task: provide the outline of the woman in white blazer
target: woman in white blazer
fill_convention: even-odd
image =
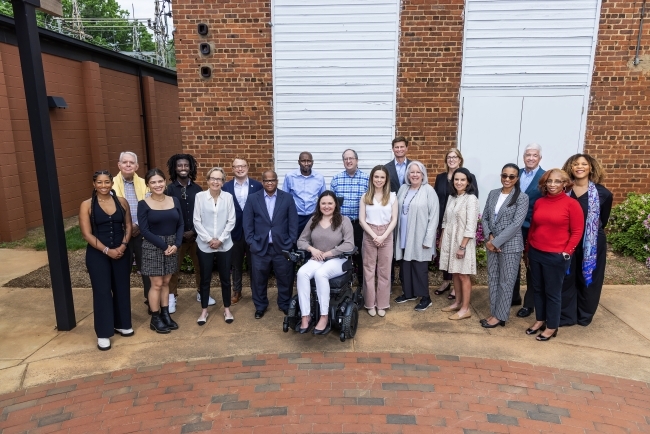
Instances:
[[[235,226],[236,218],[233,196],[229,193],[221,190],[226,178],[224,170],[218,166],[209,170],[206,176],[209,189],[196,194],[193,221],[197,237],[197,253],[200,269],[200,287],[202,312],[196,323],[201,326],[207,322],[209,296],[213,265],[216,260],[221,286],[222,297],[224,306],[224,318],[227,323],[232,323],[234,318],[229,308],[231,304],[231,280],[230,276],[232,239],[231,232]]]
[[[401,303],[422,297],[414,310],[425,311],[432,303],[429,293],[428,270],[428,265],[435,255],[436,233],[438,222],[439,204],[438,197],[434,189],[428,183],[426,168],[420,161],[411,161],[406,170],[405,184],[400,187],[397,197],[398,201],[398,217],[396,229],[395,254],[395,260],[402,260],[402,282],[403,294],[396,298],[394,302]]]
[[[488,318],[481,320],[481,325],[485,328],[493,328],[499,326],[504,326],[509,317],[513,293],[511,289],[519,272],[519,266],[524,246],[521,227],[527,215],[529,199],[527,195],[519,189],[519,167],[511,162],[503,167],[500,175],[502,188],[492,190],[489,194],[482,216],[483,232],[486,238],[490,308],[491,314]]]

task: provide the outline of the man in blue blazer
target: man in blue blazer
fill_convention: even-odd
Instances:
[[[251,279],[252,295],[256,310],[255,315],[256,320],[262,318],[269,304],[267,294],[270,271],[274,270],[278,291],[277,303],[280,310],[287,314],[290,300],[293,291],[292,284],[293,263],[284,258],[281,250],[290,250],[296,242],[298,237],[298,216],[293,196],[278,189],[278,177],[274,171],[269,170],[264,172],[262,178],[263,190],[251,195],[244,210],[243,219],[243,229],[245,238],[250,247],[252,267]]]
[[[538,187],[539,180],[545,172],[539,165],[542,157],[542,149],[540,145],[532,143],[525,148],[523,157],[524,163],[524,167],[519,170],[521,191],[525,192],[529,198],[529,206],[527,215],[521,229],[524,243],[526,243],[534,205],[537,199],[541,198],[541,192]],[[517,313],[518,317],[527,317],[533,313],[534,309],[534,294],[531,281],[530,272],[526,269],[527,288],[522,307]],[[520,290],[520,278],[521,270],[520,267],[513,289],[512,305],[522,305],[522,300]]]
[[[235,226],[231,233],[233,244],[231,249],[232,265],[232,275],[233,291],[230,304],[235,305],[242,297],[242,284],[243,262],[245,256],[250,277],[252,275],[251,270],[250,250],[248,245],[245,240],[242,227],[243,217],[243,213],[248,197],[254,193],[262,190],[262,183],[248,177],[248,165],[246,160],[242,158],[236,158],[233,162],[234,179],[227,182],[223,185],[222,190],[228,192],[233,196],[236,215],[236,221]]]

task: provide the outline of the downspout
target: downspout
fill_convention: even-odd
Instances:
[[[143,86],[143,78],[142,71],[140,66],[138,66],[139,87],[141,102],[142,111],[141,114],[144,130],[144,143],[146,159],[145,166],[146,164],[147,170],[151,168],[150,164],[151,160],[149,140],[148,133],[148,125],[145,104],[146,99],[145,98]]]
[[[634,61],[634,66],[638,66],[640,62],[639,55],[641,40],[643,26],[643,22],[645,13],[646,0],[644,0],[642,6],[641,14],[640,19],[639,30],[636,48],[636,51]]]

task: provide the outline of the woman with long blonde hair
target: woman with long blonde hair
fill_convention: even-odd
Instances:
[[[370,172],[368,191],[361,197],[359,211],[359,222],[364,232],[362,248],[363,252],[364,302],[370,316],[378,315],[383,317],[390,306],[391,273],[393,250],[393,231],[397,223],[398,209],[396,194],[390,191],[390,182],[388,170],[382,165],[377,165]]]

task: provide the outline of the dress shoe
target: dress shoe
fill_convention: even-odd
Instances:
[[[260,319],[264,316],[265,312],[265,310],[256,310],[255,313],[255,319]]]
[[[205,317],[201,317],[201,315],[197,320],[197,324],[200,326],[206,325],[207,319],[209,315],[210,314],[206,313]]]
[[[134,335],[134,330],[131,328],[127,329],[114,329],[115,331],[123,337],[129,337]]]
[[[546,328],[546,326],[544,325],[537,329],[529,328],[526,330],[526,334],[529,335],[533,335],[538,333],[539,332],[543,332]]]
[[[160,316],[162,320],[167,326],[170,330],[177,330],[178,328],[178,324],[170,317],[168,306],[161,306],[160,315]]]
[[[314,328],[312,333],[315,335],[324,335],[328,334],[331,330],[331,325],[328,321],[328,324],[325,329],[321,330]]]
[[[376,314],[376,310],[373,306],[373,308],[367,309],[368,314],[372,317],[374,317]]]
[[[150,326],[151,330],[158,332],[156,333],[166,334],[170,333],[170,329],[161,318],[159,312],[153,312],[151,316]]]
[[[309,332],[312,328],[313,325],[311,321],[310,321],[307,327],[308,328],[299,328],[299,332],[300,334],[304,334],[309,333]]]
[[[386,315],[386,311],[383,309],[379,309],[378,308],[377,313],[380,317],[384,317]]]
[[[534,312],[534,308],[523,307],[516,313],[517,317],[524,318],[529,316]]]
[[[545,337],[547,336],[544,336],[540,333],[536,338],[537,341],[547,341],[557,336],[557,334],[558,330],[556,329],[554,333],[552,335]]]
[[[235,305],[236,304],[242,299],[242,295],[241,292],[235,291],[232,296],[231,299],[231,305]]]
[[[456,307],[450,306],[446,307],[441,309],[442,312],[450,312],[459,311],[460,309],[460,307],[458,306]]]
[[[488,324],[490,323],[486,321],[482,321],[481,324],[483,328],[495,328],[499,326],[505,326],[505,321],[500,321],[494,324]]]
[[[224,312],[224,319],[227,324],[231,324],[234,320],[234,316],[230,313],[228,313]]]
[[[459,320],[466,319],[471,317],[471,312],[469,311],[468,310],[465,314],[461,315],[460,315],[457,313],[453,314],[448,317],[448,319],[453,320]]]
[[[106,351],[111,349],[111,345],[110,340],[109,338],[98,338],[97,348],[102,351]]]

